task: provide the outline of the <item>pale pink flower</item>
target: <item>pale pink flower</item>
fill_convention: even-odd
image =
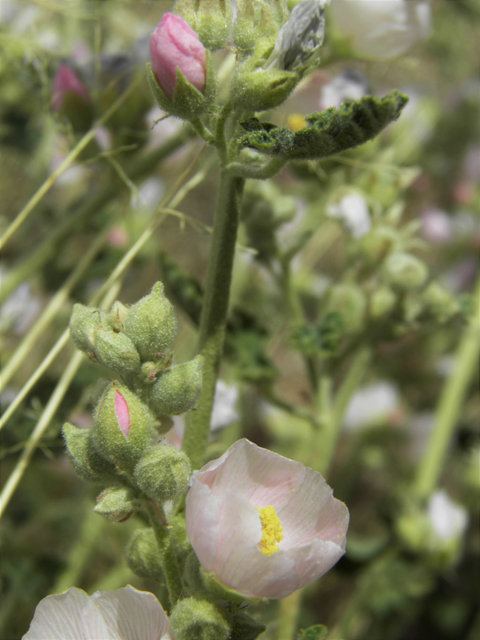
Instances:
[[[321,475],[299,463],[258,447],[247,440],[243,439],[234,444],[222,457],[205,465],[196,475],[186,497],[186,525],[188,537],[199,560],[205,570],[214,574],[218,581],[248,597],[280,599],[316,580],[330,569],[345,552],[349,514],[346,505],[334,498],[332,490]]]
[[[88,640],[94,639],[107,640],[174,640],[168,618],[158,601],[152,593],[140,591],[128,585],[127,587],[114,591],[97,591],[91,596],[77,588],[72,588],[62,594],[46,596],[37,606],[29,629],[22,640]]]
[[[150,48],[151,66],[162,89],[169,98],[173,98],[178,69],[192,85],[203,93],[206,83],[206,51],[195,32],[184,19],[171,13],[165,13],[152,35],[150,42]]]
[[[90,102],[90,97],[88,89],[81,81],[72,69],[63,62],[59,67],[54,80],[53,87],[53,106],[56,112],[61,110],[66,96],[69,92],[75,94],[86,102]]]

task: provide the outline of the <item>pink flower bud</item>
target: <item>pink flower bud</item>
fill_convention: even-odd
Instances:
[[[195,32],[184,19],[171,13],[166,13],[153,32],[150,43],[151,65],[157,79],[165,94],[171,99],[173,98],[177,74],[177,70],[180,70],[187,80],[203,94],[206,84],[206,51]]]
[[[88,89],[80,80],[73,70],[69,66],[64,63],[62,63],[59,67],[53,83],[53,106],[56,112],[61,110],[65,100],[66,95],[69,93],[75,94],[86,102],[90,102],[90,97]]]
[[[115,409],[118,422],[120,428],[127,438],[129,434],[130,430],[130,415],[128,405],[125,399],[119,391],[117,391],[115,397]]]

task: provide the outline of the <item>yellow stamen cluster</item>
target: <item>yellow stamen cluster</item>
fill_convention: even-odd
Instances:
[[[263,508],[258,508],[263,532],[262,538],[258,546],[263,554],[269,556],[271,555],[280,549],[279,544],[284,538],[282,525],[274,507],[272,506],[267,506]]]

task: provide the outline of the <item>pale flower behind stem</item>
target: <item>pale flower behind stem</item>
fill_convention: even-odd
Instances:
[[[428,0],[333,0],[331,7],[331,16],[334,23],[342,35],[349,39],[351,45],[355,52],[368,57],[386,59],[400,55],[408,50],[412,45],[428,36],[430,28],[430,6]]]
[[[465,532],[468,525],[468,513],[464,507],[452,501],[444,490],[439,490],[432,495],[429,501],[427,510],[428,518],[432,531],[438,540],[442,542],[447,543],[452,540],[462,537]]]
[[[214,574],[219,582],[247,597],[280,599],[316,580],[330,569],[345,552],[349,516],[347,507],[333,497],[331,489],[320,474],[299,463],[258,447],[247,440],[243,439],[234,444],[222,457],[205,465],[195,477],[186,499],[186,527],[191,544],[204,569]]]
[[[139,591],[129,585],[124,588],[114,591],[97,591],[91,597],[82,590],[74,587],[61,594],[47,596],[38,604],[28,632],[24,635],[22,640],[93,640],[93,638],[113,640],[174,640],[167,615],[156,598],[152,593]]]

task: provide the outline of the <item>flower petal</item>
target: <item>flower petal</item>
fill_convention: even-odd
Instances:
[[[129,585],[124,588],[114,591],[98,591],[93,594],[92,598],[102,615],[108,632],[107,638],[118,638],[122,640],[158,640],[164,636],[173,639],[168,618],[156,597],[152,593],[140,591]]]
[[[72,588],[62,594],[47,596],[37,605],[34,616],[27,633],[23,636],[23,640],[74,640],[90,640],[94,638],[100,640],[121,640],[120,636],[109,631],[95,603],[82,589]]]

